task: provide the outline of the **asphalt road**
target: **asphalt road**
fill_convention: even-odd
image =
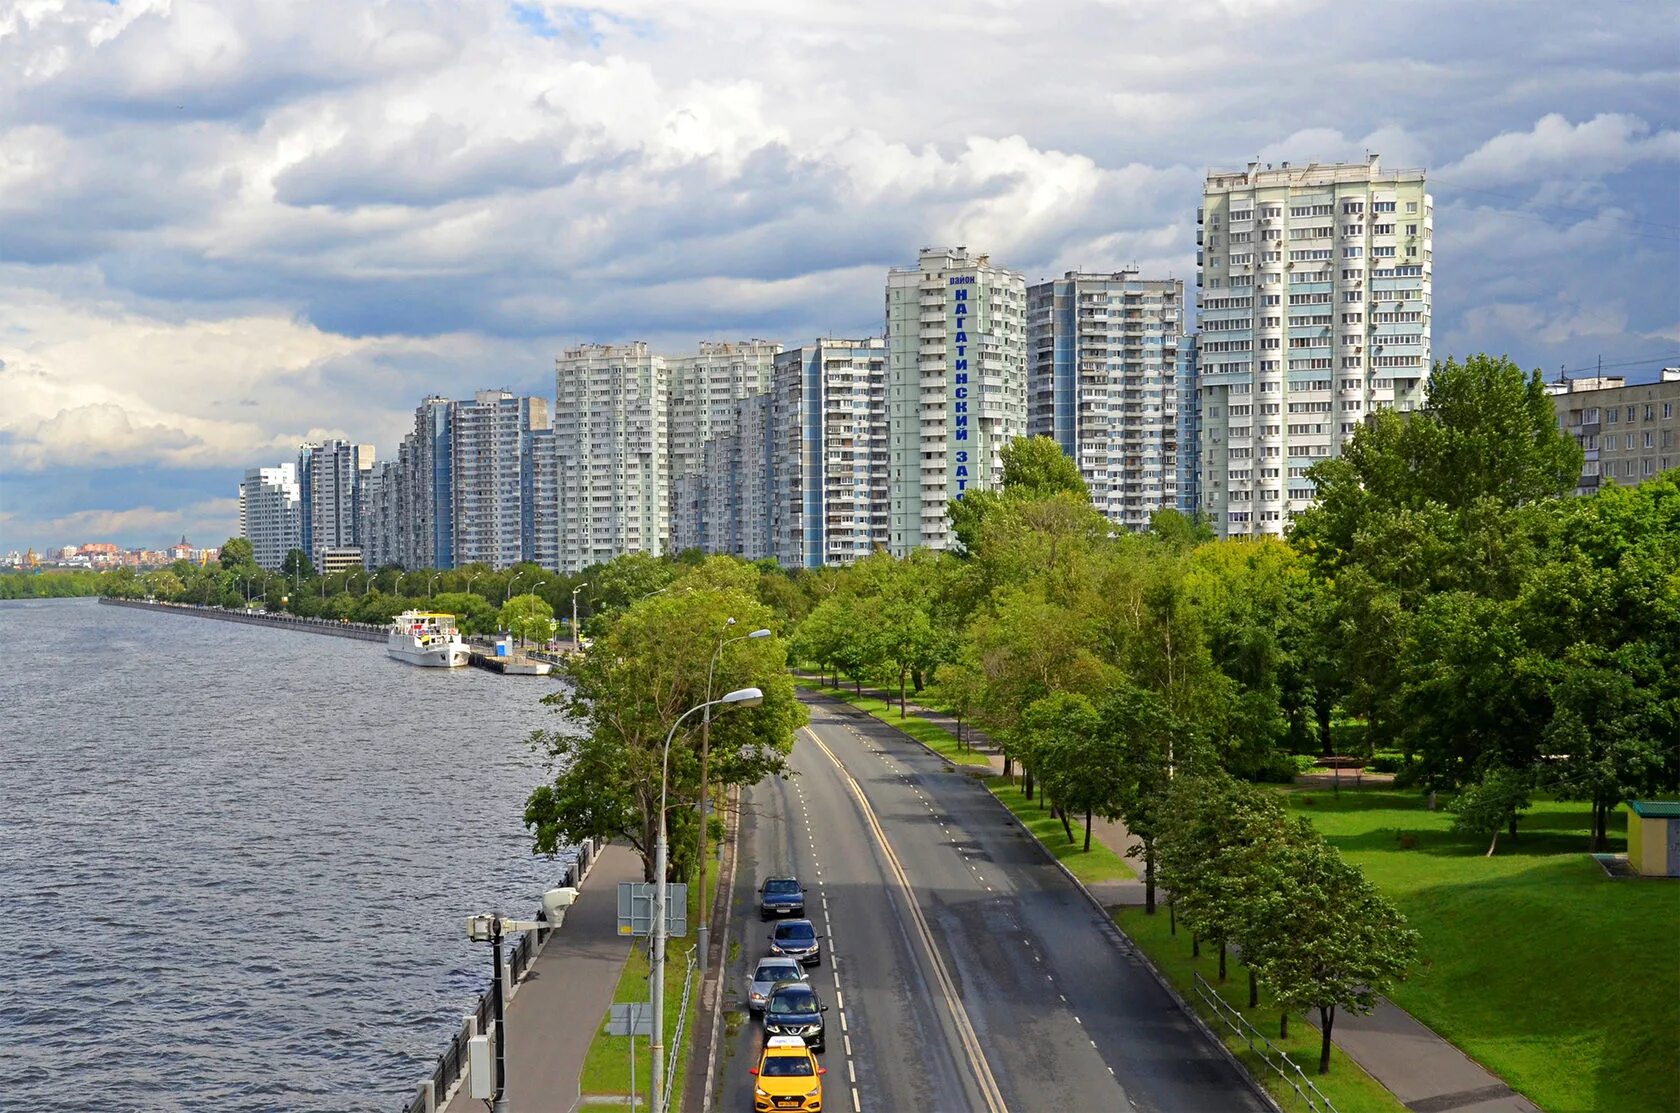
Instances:
[[[792,872],[807,886],[807,913],[828,940],[812,980],[829,1004],[824,1107],[833,1111],[1021,1113],[1044,1111],[1236,1111],[1266,1109],[1237,1071],[1183,1014],[1111,927],[1016,825],[984,787],[883,725],[835,702],[814,700],[811,726],[795,743],[791,778],[764,781],[743,795],[739,864],[731,897],[732,943],[725,984],[728,1016],[716,1103],[720,1111],[751,1110],[752,1066],[761,1037],[743,1002],[748,971],[766,951],[769,927],[757,918],[756,888],[764,877]]]

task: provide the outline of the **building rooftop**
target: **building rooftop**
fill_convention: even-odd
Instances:
[[[1627,802],[1631,811],[1643,818],[1663,818],[1680,819],[1680,801],[1651,801],[1631,800]]]
[[[1208,189],[1238,189],[1261,185],[1317,186],[1345,183],[1388,181],[1423,181],[1427,173],[1421,168],[1383,171],[1377,154],[1371,154],[1364,163],[1325,163],[1311,162],[1299,167],[1293,167],[1290,162],[1282,162],[1275,170],[1271,163],[1250,162],[1245,170],[1209,169],[1206,184]]]

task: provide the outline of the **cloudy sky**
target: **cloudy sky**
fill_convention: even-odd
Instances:
[[[535,0],[0,0],[0,550],[95,540],[155,546],[182,534],[214,544],[233,531],[241,470],[287,458],[299,439],[345,435],[391,453],[421,396],[499,386],[552,395],[552,356],[573,342],[645,339],[677,352],[706,339],[879,333],[884,268],[913,262],[919,245],[965,243],[1037,279],[1075,267],[1193,276],[1195,212],[1204,171],[1259,160],[1358,160],[1375,151],[1389,167],[1428,167],[1436,205],[1435,354],[1498,351],[1552,372],[1604,363],[1637,374],[1680,361],[1680,28],[1671,3],[1282,0],[822,0],[604,0],[588,9]]]

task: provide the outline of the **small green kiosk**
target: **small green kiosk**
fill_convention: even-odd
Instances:
[[[1627,860],[1629,865],[1641,876],[1680,877],[1680,801],[1652,801],[1630,800],[1628,804]]]

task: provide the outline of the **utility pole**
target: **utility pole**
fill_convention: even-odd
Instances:
[[[583,589],[589,587],[589,583],[585,582],[572,589],[572,620],[573,648],[574,654],[580,650],[580,636],[578,624],[578,595]]]
[[[490,941],[493,957],[493,998],[496,1028],[495,1043],[496,1064],[494,1096],[492,1100],[492,1113],[509,1113],[505,1084],[507,1075],[505,1054],[507,1042],[506,1034],[502,946],[503,930],[502,916],[498,913],[492,920]]]

